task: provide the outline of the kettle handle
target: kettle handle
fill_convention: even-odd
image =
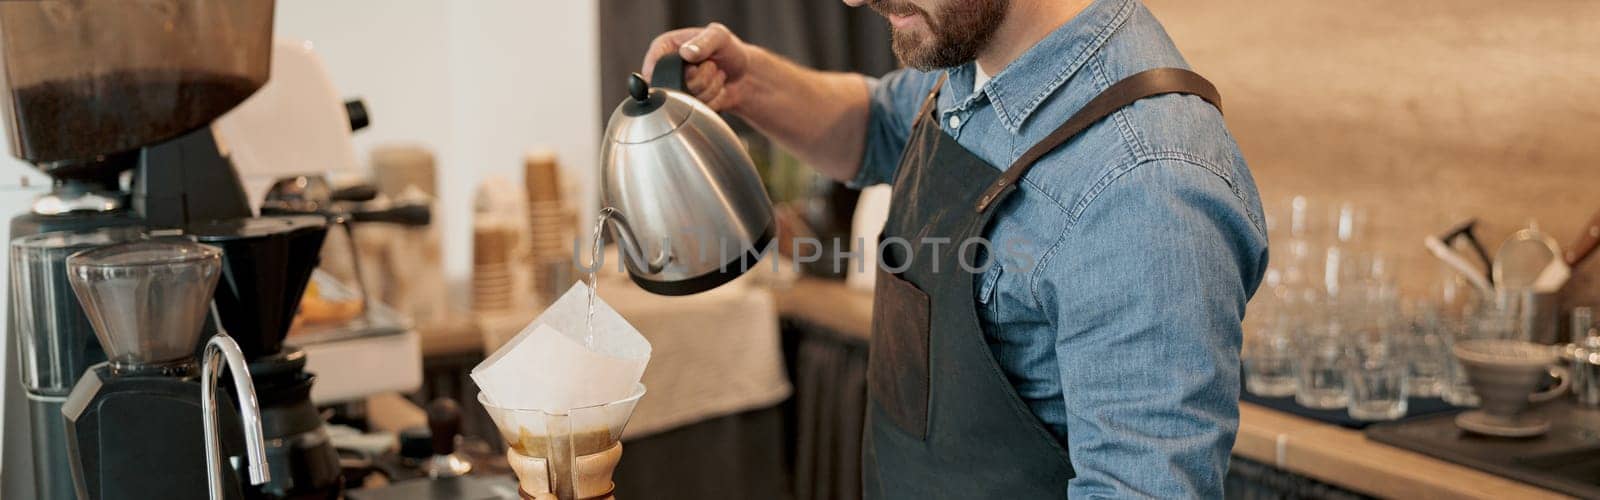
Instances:
[[[656,63],[653,69],[650,86],[656,88],[665,88],[688,93],[685,83],[685,62],[678,53],[674,52],[662,56]]]

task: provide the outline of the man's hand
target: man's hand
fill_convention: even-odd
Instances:
[[[742,102],[741,83],[749,68],[751,48],[720,23],[714,22],[702,28],[688,28],[671,31],[658,36],[650,45],[643,62],[643,75],[649,80],[658,59],[667,54],[677,53],[687,62],[684,78],[689,93],[717,111],[733,110]]]

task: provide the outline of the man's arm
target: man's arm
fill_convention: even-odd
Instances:
[[[691,93],[718,111],[727,111],[737,115],[804,161],[832,178],[844,181],[854,178],[859,170],[866,145],[869,110],[869,79],[859,74],[824,72],[803,67],[757,46],[745,43],[718,22],[705,27],[677,30],[663,34],[652,43],[643,64],[647,77],[660,55],[677,52],[689,63],[685,79]]]
[[[1064,236],[1041,260],[1030,286],[1041,307],[1055,319],[1056,347],[1068,417],[1070,455],[1077,475],[1068,485],[1070,498],[1219,498],[1238,422],[1240,323],[1249,292],[1259,278],[1266,241],[1247,215],[1245,205],[1222,178],[1199,165],[1177,160],[1155,160],[1122,171],[1078,214],[1071,214]]]
[[[854,178],[860,167],[867,141],[869,80],[861,74],[815,71],[756,47],[753,56],[763,70],[751,72],[735,92],[747,96],[729,109],[807,164],[841,182]]]

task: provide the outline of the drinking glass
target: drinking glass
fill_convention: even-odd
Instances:
[[[1304,407],[1318,409],[1333,409],[1346,407],[1349,400],[1347,381],[1350,361],[1344,336],[1336,322],[1325,322],[1309,326],[1302,337],[1297,362],[1295,402]]]
[[[1364,235],[1367,220],[1365,210],[1349,202],[1343,202],[1334,210],[1324,255],[1323,284],[1329,296],[1339,296],[1345,294],[1345,289],[1367,277],[1370,267],[1366,265],[1363,245],[1367,244]]]
[[[1244,351],[1245,389],[1252,394],[1267,397],[1284,397],[1294,394],[1296,389],[1295,362],[1296,354],[1287,323],[1289,318],[1280,316],[1278,323],[1257,330],[1247,341]]]
[[[1570,343],[1577,345],[1582,345],[1586,343],[1591,335],[1592,329],[1594,326],[1594,315],[1593,308],[1584,306],[1573,308],[1569,324],[1570,334]]]
[[[1321,236],[1314,233],[1310,213],[1310,204],[1305,196],[1296,196],[1289,202],[1288,233],[1281,246],[1285,251],[1272,259],[1281,263],[1282,284],[1292,289],[1315,286],[1319,289],[1323,286],[1320,280],[1323,263],[1315,244]]]
[[[1577,307],[1572,311],[1570,324],[1571,334],[1571,343],[1564,351],[1564,356],[1570,364],[1569,369],[1573,377],[1571,388],[1577,402],[1583,407],[1592,409],[1600,406],[1600,333],[1594,330],[1593,309],[1589,307]]]
[[[1396,288],[1375,279],[1365,279],[1355,283],[1340,296],[1339,316],[1333,319],[1347,335],[1350,341],[1362,344],[1392,340],[1394,331],[1398,330],[1402,320]]]
[[[1409,368],[1405,358],[1400,353],[1394,336],[1385,334],[1375,340],[1356,339],[1351,350],[1353,355],[1348,382],[1349,393],[1348,412],[1351,417],[1360,420],[1393,420],[1404,416],[1407,410]]]
[[[1403,324],[1401,354],[1406,361],[1409,371],[1409,394],[1419,397],[1439,397],[1448,381],[1449,365],[1452,361],[1447,341],[1442,338],[1445,334],[1441,328],[1440,318],[1436,309],[1429,304],[1419,305],[1407,324]]]

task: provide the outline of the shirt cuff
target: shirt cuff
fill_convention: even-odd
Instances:
[[[871,132],[874,120],[881,120],[882,116],[876,116],[882,111],[869,100],[869,110],[866,142],[863,147],[858,169],[854,177],[845,182],[846,186],[852,189],[860,190],[877,184],[888,183],[880,178],[881,174],[874,164],[874,138]],[[880,83],[879,77],[864,76],[869,96],[876,96]]]

